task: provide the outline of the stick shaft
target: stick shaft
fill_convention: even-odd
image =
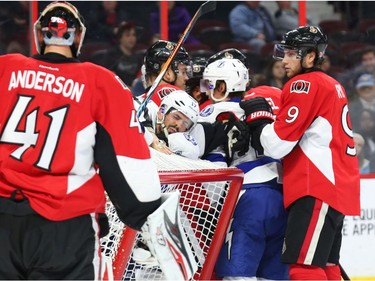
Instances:
[[[175,48],[172,51],[166,62],[163,65],[159,74],[150,88],[147,93],[145,98],[142,102],[137,111],[137,116],[138,118],[145,109],[147,104],[151,98],[156,88],[159,84],[167,70],[168,69],[179,50],[182,45],[186,40],[195,24],[198,19],[203,15],[216,9],[216,1],[207,1],[201,5],[191,20],[176,44]]]
[[[349,281],[350,281],[350,277],[348,275],[345,271],[341,264],[339,264],[339,266],[342,278],[344,279],[342,280]]]

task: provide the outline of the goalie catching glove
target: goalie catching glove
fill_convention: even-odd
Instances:
[[[274,122],[274,115],[272,109],[270,105],[266,99],[262,97],[256,97],[251,99],[241,101],[240,106],[245,112],[246,117],[245,121],[251,133],[251,145],[255,150],[258,157],[263,156],[264,150],[261,144],[260,140],[260,136],[263,129],[266,125]]]
[[[227,159],[229,164],[232,160],[234,152],[238,152],[238,156],[243,156],[249,149],[250,132],[248,128],[244,122],[240,121],[236,115],[232,112],[222,112],[216,117],[216,121],[225,124],[224,130],[227,137],[227,141],[225,147],[227,153],[228,159]]]

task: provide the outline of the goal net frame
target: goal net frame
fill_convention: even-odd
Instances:
[[[228,225],[233,214],[234,210],[243,181],[243,173],[240,169],[234,168],[222,168],[211,163],[207,165],[202,160],[196,161],[188,160],[189,169],[184,166],[185,171],[178,167],[174,167],[167,163],[166,166],[174,170],[165,170],[166,168],[157,163],[161,183],[162,187],[166,185],[177,186],[178,189],[190,184],[197,186],[215,182],[225,183],[225,195],[219,199],[223,201],[220,207],[219,217],[215,219],[216,226],[213,232],[209,245],[207,245],[208,250],[204,254],[204,263],[198,269],[192,280],[210,280],[215,278],[214,273],[215,264],[225,237]],[[135,280],[132,278],[127,278],[126,270],[131,257],[134,246],[139,235],[137,231],[124,226],[122,230],[121,237],[109,264],[111,268],[104,276],[103,279],[110,280]],[[154,153],[151,154],[154,160],[156,158],[164,164],[168,161],[168,157],[159,155]],[[177,161],[186,162],[185,158],[174,155]],[[160,280],[157,278],[145,278],[148,280]],[[102,244],[102,252],[106,246]],[[211,220],[204,223],[212,224]],[[180,197],[180,207],[183,208],[181,201]],[[112,228],[110,219],[110,227]]]

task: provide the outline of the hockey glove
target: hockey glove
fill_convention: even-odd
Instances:
[[[246,118],[246,122],[251,129],[255,129],[256,127],[272,123],[274,120],[274,115],[272,109],[267,100],[262,97],[256,97],[251,99],[241,101],[240,106],[245,112]]]
[[[256,97],[251,99],[242,101],[240,102],[240,106],[245,112],[246,118],[245,120],[250,131],[251,137],[251,145],[255,150],[258,157],[264,156],[264,150],[261,144],[260,140],[260,136],[263,129],[267,124],[274,122],[274,115],[272,109],[267,100],[261,97]]]
[[[234,113],[230,112],[223,112],[217,116],[216,120],[225,124],[224,129],[227,137],[227,141],[225,146],[226,154],[227,152],[228,164],[232,161],[234,153],[238,151],[238,156],[243,156],[249,149],[250,132],[245,122],[239,120]]]

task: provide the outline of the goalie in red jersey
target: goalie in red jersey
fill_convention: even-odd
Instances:
[[[44,9],[34,26],[36,46],[39,54],[31,58],[18,54],[0,56],[1,89],[0,108],[0,161],[1,165],[0,190],[0,279],[41,279],[100,280],[100,236],[106,235],[105,230],[99,222],[99,215],[104,214],[106,190],[120,218],[127,226],[140,230],[149,215],[160,206],[161,200],[160,184],[158,174],[136,117],[131,92],[123,82],[109,70],[88,62],[82,63],[77,58],[80,52],[86,29],[78,10],[68,2],[53,2]]]
[[[349,114],[348,102],[344,88],[335,80],[320,70],[327,44],[327,36],[316,26],[303,26],[286,33],[281,43],[275,46],[274,58],[282,61],[290,80],[284,85],[280,109],[274,122],[265,113],[273,112],[269,104],[265,99],[259,98],[250,99],[240,103],[246,114],[246,122],[251,134],[251,144],[258,154],[283,159],[284,179],[284,205],[288,212],[288,221],[282,258],[283,262],[290,264],[290,279],[295,280],[340,280],[339,255],[341,244],[344,215],[359,215],[360,209],[359,172]]]

